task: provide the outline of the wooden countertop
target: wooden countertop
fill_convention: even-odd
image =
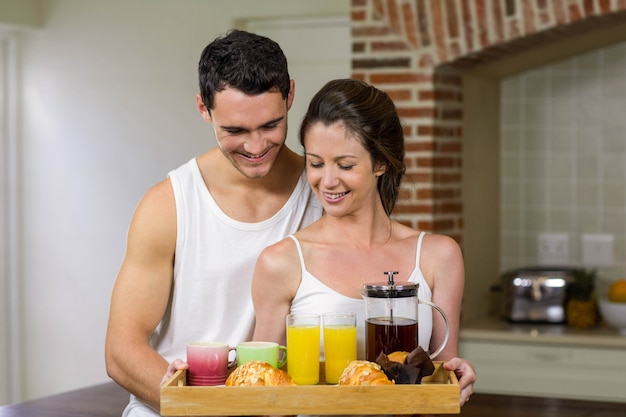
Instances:
[[[129,394],[116,383],[111,382],[77,390],[15,404],[0,407],[0,417],[116,417],[120,417],[123,410],[129,401]]]
[[[487,394],[473,394],[469,402],[462,407],[460,415],[464,417],[591,417],[621,417],[625,416],[626,403],[615,403],[548,398]]]
[[[626,403],[616,403],[518,396],[483,394],[474,394],[466,405],[462,407],[460,416],[466,417],[621,417],[625,416]],[[0,407],[0,417],[119,417],[128,401],[129,397],[128,393],[116,384],[112,382],[70,392],[16,404]]]

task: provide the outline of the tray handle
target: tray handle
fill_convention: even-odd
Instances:
[[[161,388],[170,387],[179,387],[186,386],[186,370],[177,370],[172,376],[172,377],[163,384]]]

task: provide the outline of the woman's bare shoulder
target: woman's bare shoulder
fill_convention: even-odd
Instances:
[[[424,237],[422,246],[423,250],[430,250],[438,252],[442,251],[446,254],[450,254],[451,252],[455,252],[460,251],[460,247],[457,241],[451,237],[447,235],[441,234],[436,234],[426,233]]]
[[[449,236],[441,234],[428,234],[424,236],[421,251],[421,259],[420,263],[425,276],[444,276],[463,278],[463,257],[461,248],[457,241]]]
[[[299,255],[294,241],[290,237],[285,237],[279,241],[265,248],[261,253],[257,261],[257,266],[256,268],[268,273],[277,274],[287,272],[293,269],[293,267],[299,265]]]
[[[258,292],[258,288],[279,288],[281,293],[287,294],[289,299],[293,298],[300,282],[301,270],[298,252],[294,241],[290,238],[286,237],[278,242],[267,247],[263,250],[257,260],[254,272],[253,281],[253,292]]]

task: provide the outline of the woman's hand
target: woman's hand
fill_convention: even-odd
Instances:
[[[460,405],[463,406],[470,398],[474,391],[473,387],[476,380],[476,373],[472,364],[467,360],[460,358],[453,358],[443,363],[443,368],[449,371],[454,371],[458,379],[460,388]]]
[[[161,381],[160,386],[163,386],[174,374],[176,371],[181,370],[188,369],[189,365],[184,361],[181,359],[176,359],[170,364],[169,365],[164,376],[163,377]]]

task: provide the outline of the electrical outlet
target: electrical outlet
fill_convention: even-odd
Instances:
[[[569,264],[569,233],[540,233],[537,237],[537,263],[540,265],[564,266]]]
[[[610,267],[614,266],[614,235],[608,234],[584,234],[581,236],[582,246],[582,264],[589,267]]]

